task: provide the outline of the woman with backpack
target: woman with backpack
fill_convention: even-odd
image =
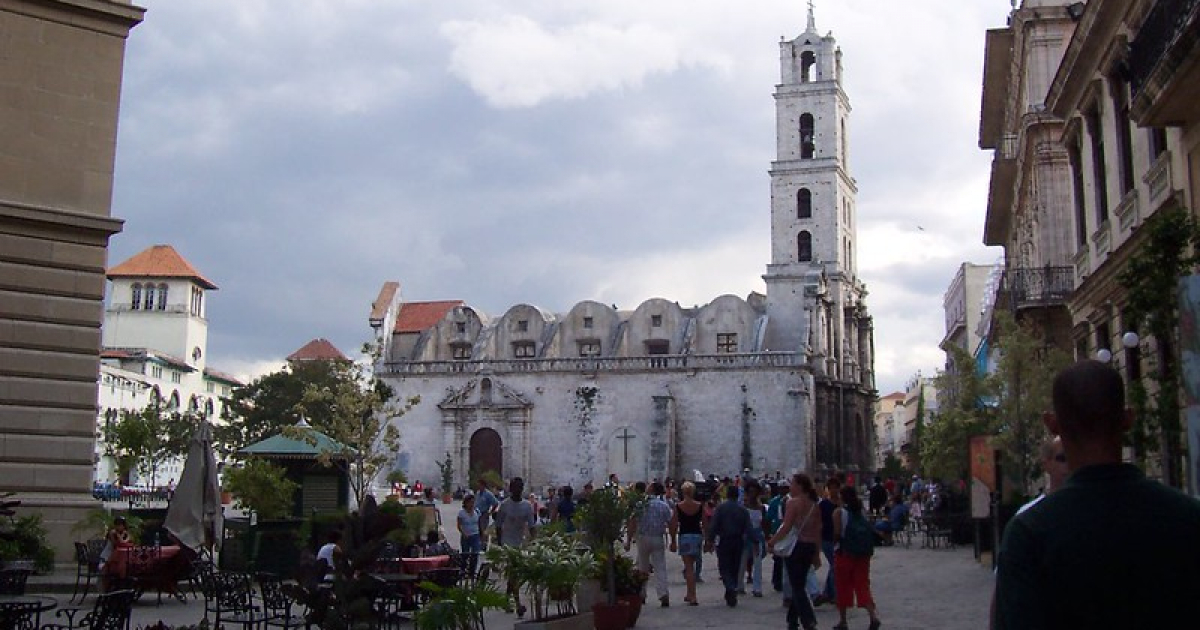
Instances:
[[[842,507],[834,512],[835,565],[834,569],[836,600],[840,621],[832,630],[847,630],[846,610],[857,602],[858,606],[867,610],[870,617],[869,630],[879,630],[881,623],[870,590],[870,561],[873,554],[875,539],[873,526],[863,513],[863,505],[853,487],[847,486],[841,489]]]

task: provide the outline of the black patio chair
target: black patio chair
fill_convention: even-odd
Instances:
[[[76,622],[73,618],[79,608],[66,608],[56,611],[56,617],[67,616],[68,624],[49,624],[42,626],[41,630],[127,630],[129,626],[132,606],[136,598],[136,592],[130,589],[101,593],[97,598],[92,610]]]
[[[278,575],[260,572],[255,575],[255,580],[258,585],[262,598],[263,624],[268,627],[282,628],[288,630],[292,628],[309,628],[307,609],[300,600],[302,596],[298,586],[285,584]],[[293,608],[298,606],[302,612],[298,614],[293,613]]]
[[[218,629],[225,624],[240,625],[245,630],[249,630],[260,625],[266,620],[260,607],[256,604],[252,579],[248,574],[233,572],[215,572],[212,577],[215,590],[215,625]]]
[[[77,572],[73,594],[69,601],[73,603],[78,595],[80,603],[85,599],[90,589],[93,578],[99,579],[100,573],[101,554],[108,541],[101,539],[84,542],[74,542],[75,558],[77,565]],[[79,592],[82,586],[82,594]]]

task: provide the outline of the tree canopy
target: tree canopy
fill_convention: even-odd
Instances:
[[[196,414],[166,410],[159,404],[151,403],[140,411],[122,410],[117,421],[104,427],[103,436],[109,452],[117,461],[118,475],[124,479],[133,470],[153,481],[160,463],[165,459],[186,454],[190,439],[201,419]]]

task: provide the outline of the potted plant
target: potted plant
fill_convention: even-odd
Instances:
[[[573,537],[560,533],[551,533],[537,538],[522,547],[491,546],[487,553],[487,559],[526,592],[532,605],[533,620],[516,624],[523,629],[570,629],[591,630],[592,612],[579,613],[575,605],[576,588],[580,580],[594,568],[595,562],[592,554],[578,551]]]
[[[593,605],[597,630],[626,627],[628,620],[627,604],[619,605],[616,596],[615,544],[622,536],[627,523],[636,513],[639,507],[639,498],[631,494],[622,494],[617,487],[607,486],[592,493],[585,504],[581,505],[575,516],[576,524],[580,528],[593,551],[604,558],[606,603]]]
[[[444,460],[437,462],[439,468],[442,494],[441,496],[444,504],[448,504],[452,502],[454,470],[452,456],[447,452]]]
[[[0,516],[7,516],[7,523],[0,524],[0,568],[29,568],[45,573],[53,570],[54,558],[54,551],[48,542],[48,533],[42,521],[42,515],[38,513],[16,518],[15,509],[21,505],[21,501],[11,499],[14,493],[8,492],[0,494]]]
[[[251,457],[242,466],[226,468],[224,474],[224,489],[231,491],[237,497],[235,507],[246,509],[254,512],[259,520],[277,519],[288,516],[293,508],[294,493],[300,486],[287,478],[284,469],[265,460]]]
[[[431,593],[433,597],[428,604],[417,613],[415,619],[415,627],[419,630],[484,630],[485,626],[483,616],[484,611],[490,609],[507,609],[509,603],[507,595],[500,592],[490,584],[478,584],[473,587],[462,587],[442,588],[430,582],[422,582],[419,587]]]

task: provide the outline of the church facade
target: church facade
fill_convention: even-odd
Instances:
[[[748,468],[756,474],[794,471],[873,471],[873,329],[864,286],[855,274],[855,183],[849,171],[849,100],[842,86],[841,52],[832,36],[818,34],[811,8],[806,31],[794,39],[781,41],[781,83],[776,87],[777,157],[771,164],[771,249],[765,276],[766,294],[724,295],[692,309],[663,298],[648,299],[630,312],[593,301],[580,302],[564,313],[549,313],[529,304],[518,304],[494,318],[461,301],[407,302],[397,282],[386,282],[373,305],[369,321],[382,351],[375,372],[402,397],[421,396],[421,403],[395,421],[403,441],[394,466],[432,486],[444,459],[452,461],[457,485],[466,485],[468,470],[494,470],[506,478],[519,475],[535,486],[600,482],[613,472],[624,480],[735,474]]]

